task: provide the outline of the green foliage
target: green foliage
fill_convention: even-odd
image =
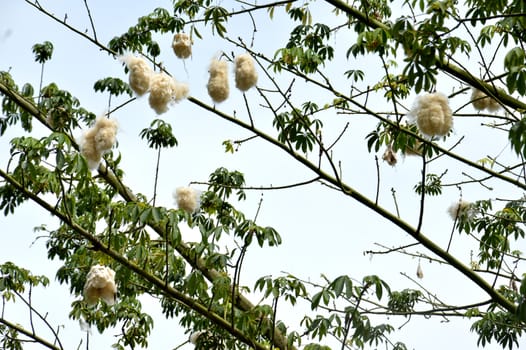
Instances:
[[[0,327],[0,348],[8,350],[23,350],[22,343],[19,337],[19,333],[16,329],[8,327],[2,324]]]
[[[148,146],[155,149],[173,147],[178,145],[177,140],[172,132],[172,128],[170,124],[160,119],[154,119],[151,124],[149,128],[146,128],[141,131],[139,135],[142,139],[146,139],[148,142]]]
[[[16,298],[16,294],[21,294],[25,292],[27,287],[46,286],[49,284],[49,280],[46,276],[40,275],[34,275],[28,270],[20,267],[11,262],[6,262],[1,264],[0,265],[0,292],[4,300],[8,301]]]
[[[94,85],[94,90],[97,92],[101,92],[107,91],[111,94],[109,95],[118,96],[125,93],[131,97],[133,93],[131,89],[127,83],[118,78],[108,77],[103,79],[97,80]]]
[[[45,41],[41,44],[34,44],[32,48],[32,50],[35,56],[35,61],[42,64],[51,59],[53,52],[53,45],[50,41]]]
[[[377,29],[366,31],[360,32],[357,37],[356,43],[349,48],[347,52],[347,58],[349,58],[351,54],[355,57],[369,53],[373,52],[382,55],[384,55],[389,47],[388,42],[390,38],[390,33],[382,28],[375,28]]]
[[[279,131],[278,140],[283,143],[289,145],[294,145],[294,150],[300,150],[305,153],[311,152],[317,142],[317,135],[322,131],[323,123],[317,119],[311,120],[307,114],[297,109],[294,109],[290,112],[284,112],[276,116],[273,122],[273,126]]]
[[[212,31],[217,33],[220,37],[224,37],[226,33],[226,28],[224,25],[228,18],[229,13],[225,8],[218,6],[210,6],[205,10],[204,15],[205,24],[210,23],[212,27]]]
[[[97,116],[80,106],[80,102],[77,98],[73,96],[67,91],[59,89],[55,83],[52,83],[42,88],[40,106],[45,114],[47,115],[47,120],[52,129],[58,131],[69,131],[80,126],[79,122],[91,124]]]
[[[238,200],[242,200],[246,198],[245,192],[242,188],[245,183],[244,176],[241,172],[237,171],[230,172],[225,167],[220,167],[210,174],[209,181],[209,189],[217,194],[221,198],[227,198],[231,195],[233,190],[237,189],[236,193]]]
[[[502,348],[507,348],[511,350],[514,346],[519,346],[518,338],[521,336],[523,331],[519,320],[513,315],[507,312],[499,311],[485,313],[480,320],[474,322],[470,330],[477,333],[479,337],[476,344],[483,347],[495,340]]]
[[[7,96],[2,99],[2,109],[4,117],[0,118],[0,136],[4,134],[8,127],[17,124],[20,120],[23,130],[30,132],[32,129],[32,116],[24,109],[19,107],[18,104]],[[13,80],[11,76],[8,72],[0,72],[0,82],[8,87],[8,88],[18,92],[18,87]],[[26,83],[19,92],[29,103],[34,103],[34,89],[30,84]]]
[[[137,299],[126,298],[118,302],[113,307],[103,304],[96,308],[87,306],[84,302],[76,301],[72,303],[72,311],[69,313],[71,318],[77,320],[83,319],[89,325],[94,325],[100,333],[108,328],[116,326],[119,321],[123,324],[117,343],[113,344],[113,347],[118,349],[135,348],[138,346],[144,347],[148,347],[148,338],[153,326],[153,319],[148,314],[141,312],[142,306]]]
[[[522,118],[522,119],[518,121],[513,124],[509,131],[508,137],[510,141],[512,147],[515,152],[520,155],[526,158],[526,118]]]
[[[508,73],[506,77],[506,84],[509,92],[512,93],[516,91],[522,95],[526,95],[526,58],[524,50],[522,47],[515,47],[514,49],[510,50],[507,54],[504,59],[504,67]]]
[[[311,73],[315,73],[319,65],[324,65],[326,61],[330,61],[334,56],[334,49],[325,43],[330,37],[330,28],[326,25],[318,23],[312,25],[299,25],[292,31],[288,42],[285,48],[280,49],[275,53],[274,58],[279,57],[279,61],[273,63],[275,71],[280,71],[282,66],[285,65],[290,69],[295,68],[307,74]]]
[[[25,133],[11,140],[5,174],[0,185],[0,211],[9,216],[33,194],[48,203],[47,210],[61,219],[52,229],[42,225],[36,229],[45,233],[48,258],[61,260],[55,279],[68,286],[74,298],[70,318],[82,320],[102,331],[116,326],[115,349],[147,347],[154,322],[143,310],[138,297],[146,293],[159,300],[162,311],[167,318],[178,317],[185,332],[198,331],[195,349],[286,348],[280,339],[293,349],[307,336],[321,342],[333,337],[343,347],[356,349],[375,348],[408,349],[403,343],[391,341],[393,326],[370,314],[379,313],[410,319],[417,305],[430,316],[441,315],[440,307],[428,300],[420,289],[393,291],[387,282],[374,274],[358,280],[344,274],[318,284],[289,275],[259,277],[253,289],[263,299],[253,306],[242,295],[252,290],[240,283],[244,259],[254,243],[265,249],[282,244],[282,236],[273,228],[248,218],[237,207],[248,195],[243,172],[219,167],[209,175],[208,190],[201,194],[201,209],[195,213],[152,205],[147,196],[131,192],[124,180],[119,157],[107,153],[105,166],[92,174],[72,137],[83,126],[92,124],[96,116],[81,107],[79,100],[53,83],[43,87],[37,97],[32,84],[16,85],[9,72],[0,72],[3,96],[0,135],[18,124]],[[264,135],[260,117],[245,126],[242,113],[234,114],[239,124],[263,139],[281,143],[281,149],[310,168],[323,184],[353,197],[409,233],[414,233],[398,214],[385,212],[383,199],[369,200],[343,182],[348,176],[327,175],[325,164],[339,164],[340,144],[350,121],[327,150],[323,146],[325,128],[318,114],[329,120],[355,115],[377,118],[377,127],[366,135],[367,150],[378,152],[385,146],[404,155],[417,155],[426,161],[439,154],[437,144],[442,141],[422,139],[415,124],[402,124],[410,92],[434,91],[445,73],[453,75],[461,86],[451,96],[461,96],[466,85],[478,86],[476,70],[460,66],[461,75],[449,64],[471,58],[473,42],[489,51],[514,44],[504,59],[505,79],[508,93],[526,94],[525,21],[523,0],[503,1],[466,0],[463,5],[451,0],[404,0],[405,15],[394,19],[389,0],[340,2],[333,18],[313,23],[317,1],[253,4],[246,3],[223,7],[211,0],[173,0],[173,9],[158,8],[140,18],[126,32],[110,41],[107,53],[139,52],[163,70],[159,35],[183,32],[203,38],[198,30],[208,29],[229,50],[248,49],[268,62],[278,75],[268,74],[277,90],[258,89],[259,96],[265,100],[275,131]],[[526,276],[517,290],[514,286],[522,262],[520,247],[525,237],[526,208],[524,199],[515,200],[503,199],[504,207],[493,212],[491,201],[483,199],[470,204],[457,217],[455,228],[477,240],[478,248],[471,254],[473,272],[461,267],[449,249],[426,242],[423,231],[416,241],[462,272],[486,292],[494,303],[486,310],[471,308],[463,314],[475,320],[471,329],[479,335],[478,344],[484,346],[492,341],[509,348],[518,346],[526,318]],[[268,56],[254,44],[261,30],[255,14],[266,9],[271,20],[277,9],[283,9],[293,25],[286,45]],[[114,306],[102,301],[90,307],[83,299],[83,289],[89,268],[96,263],[115,268],[119,296]],[[47,286],[48,279],[7,263],[0,265],[0,293],[7,300],[35,285]],[[526,157],[526,121],[517,117],[524,110],[513,107],[513,97],[499,89],[499,102],[507,106],[506,113],[494,112],[506,127],[514,119],[508,135],[512,147],[519,156]],[[152,149],[178,146],[170,123],[157,118],[138,134]],[[471,181],[481,184],[510,176],[521,189],[521,167],[502,163],[503,158],[492,160],[492,174]],[[297,331],[277,319],[283,301],[295,307],[305,302],[311,307]],[[444,174],[429,174],[413,188],[417,193],[435,196],[449,193]],[[133,95],[127,83],[119,78],[107,77],[94,82],[93,90],[114,96]],[[234,39],[233,17],[247,15],[253,22],[253,40],[248,47],[242,38]],[[22,349],[19,330],[0,325],[0,348]],[[36,62],[43,64],[52,58],[53,44],[46,42],[32,46]],[[481,68],[483,78],[497,76],[497,54]],[[183,242],[180,225],[187,225],[200,236],[197,242]],[[499,276],[494,286],[487,287],[478,265],[484,263],[488,272]],[[454,35],[470,24],[476,26],[469,41]],[[34,138],[32,125],[38,121],[52,129]],[[226,152],[234,153],[241,141],[223,141]],[[386,111],[376,106],[378,96],[395,109]],[[328,350],[328,346],[313,343],[305,345],[306,350]],[[281,78],[292,78],[289,88],[283,90]],[[348,60],[338,68],[331,63],[335,58],[344,59]],[[349,80],[342,83],[331,76],[334,72]],[[367,58],[367,70],[358,69],[362,58]],[[306,89],[297,94],[296,85],[305,83]],[[465,308],[450,307],[460,315]],[[469,161],[454,159],[470,168]],[[256,109],[256,105],[247,100],[247,107]],[[229,241],[227,248],[221,246],[224,238]],[[508,284],[496,285],[509,276]],[[278,92],[277,105],[271,94]],[[328,173],[338,172],[336,165]]]
[[[405,289],[400,292],[394,291],[390,293],[388,305],[388,309],[394,313],[401,313],[407,316],[413,311],[414,311],[414,307],[419,298],[423,295],[419,290]]]
[[[442,194],[442,182],[441,177],[442,179],[443,174],[439,176],[435,174],[426,174],[425,186],[424,184],[423,186],[421,181],[413,187],[417,194],[422,194],[422,190],[426,195],[436,196]]]

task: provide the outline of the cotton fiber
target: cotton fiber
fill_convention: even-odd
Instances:
[[[132,55],[127,55],[120,58],[127,66],[129,70],[129,84],[132,90],[139,96],[143,95],[149,90],[151,77],[153,72],[146,60],[140,57],[136,57]]]
[[[200,193],[194,189],[190,187],[180,187],[175,190],[173,195],[178,207],[179,208],[184,210],[189,213],[192,213],[198,210],[200,205]]]
[[[115,278],[115,273],[111,268],[101,265],[93,265],[87,275],[84,287],[84,297],[86,302],[91,305],[96,304],[100,298],[105,301],[108,305],[113,305],[115,301],[117,290],[114,278]]]
[[[421,133],[431,137],[436,136],[444,136],[451,130],[453,121],[452,116],[452,112],[449,106],[447,97],[441,93],[431,93],[425,95],[419,96],[410,114],[410,116],[416,119],[416,123]]]
[[[185,59],[191,56],[192,52],[192,41],[189,36],[185,33],[176,33],[173,38],[172,47],[175,54],[178,58]]]
[[[237,56],[235,60],[235,80],[237,88],[242,91],[246,91],[256,85],[258,79],[258,75],[255,68],[254,60],[250,54],[246,53]]]
[[[226,61],[223,61],[214,59],[211,63],[209,69],[210,76],[208,81],[207,88],[209,95],[215,103],[219,103],[224,101],[228,98],[229,94],[228,71],[228,65]]]

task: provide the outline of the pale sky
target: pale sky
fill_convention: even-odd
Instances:
[[[365,275],[377,274],[391,284],[393,289],[416,288],[402,273],[414,278],[419,260],[395,255],[369,257],[363,251],[380,249],[374,243],[392,246],[414,243],[409,236],[348,197],[315,183],[307,186],[279,191],[251,191],[247,200],[238,207],[249,217],[254,217],[261,196],[263,200],[258,224],[276,228],[284,240],[279,248],[251,247],[247,253],[241,282],[252,288],[256,279],[265,275],[279,276],[284,270],[306,280],[319,281],[321,272],[331,279],[345,273],[359,280]],[[193,181],[206,181],[210,173],[220,166],[243,172],[248,186],[284,185],[311,179],[314,174],[300,167],[292,158],[257,139],[244,144],[234,155],[225,153],[221,143],[226,139],[239,140],[252,135],[183,100],[160,117],[172,124],[179,147],[162,152],[157,205],[173,207],[172,190]],[[9,70],[18,85],[29,81],[37,90],[41,66],[33,61],[32,45],[48,40],[54,43],[53,59],[46,64],[44,84],[52,82],[74,94],[86,109],[98,114],[105,113],[108,95],[94,92],[92,86],[96,80],[109,76],[127,79],[119,62],[76,34],[70,32],[22,1],[1,1],[0,6],[0,70]],[[76,348],[83,335],[77,322],[68,320],[70,304],[75,298],[69,295],[68,288],[54,281],[54,274],[60,263],[47,261],[44,240],[35,241],[34,227],[43,223],[55,224],[48,214],[25,203],[14,216],[0,218],[7,242],[0,246],[0,261],[11,261],[36,273],[48,274],[53,286],[33,292],[34,303],[53,325],[60,324],[63,343],[67,349]],[[152,198],[155,155],[137,135],[157,116],[148,106],[147,98],[140,98],[113,115],[119,122],[118,145],[127,186]],[[351,126],[334,152],[334,158],[342,161],[342,171],[347,183],[373,198],[376,190],[376,167],[373,154],[367,153],[364,138],[378,123],[374,118],[330,114],[323,114],[327,139],[334,139],[348,121]],[[207,103],[212,103],[206,92],[207,70],[210,59],[220,51],[242,53],[240,49],[227,45],[204,30],[205,41],[196,40],[192,58],[183,63],[174,56],[170,46],[172,34],[154,35],[164,51],[161,58],[166,68],[179,80],[189,83],[191,95]],[[444,322],[415,318],[392,336],[391,340],[405,342],[409,349],[476,348],[476,335],[468,331],[471,323],[460,321]],[[395,188],[402,217],[416,227],[420,199],[412,190],[420,175],[421,159],[405,158],[394,169],[381,161],[381,187],[379,203],[394,211],[391,188]],[[123,0],[107,2],[89,1],[99,40],[104,44],[136,23],[137,18],[160,6],[170,8],[172,1],[131,2]],[[485,300],[486,296],[452,269],[422,259],[424,278],[418,282],[445,302],[467,303]],[[478,127],[479,120],[455,120],[454,134],[445,147],[464,137],[457,151],[475,160],[498,153],[507,146],[506,135]],[[456,187],[447,187],[442,196],[427,199],[423,232],[445,247],[451,231],[452,222],[447,213],[448,206],[459,199]],[[276,21],[269,22],[264,12],[257,16],[258,30],[255,36],[255,50],[272,57],[276,49],[286,44],[287,35],[283,12],[276,10]],[[156,306],[145,301],[144,307],[152,311],[156,325],[152,333],[149,349],[173,349],[188,338],[175,320],[165,321]],[[39,1],[62,19],[67,12],[68,23],[83,31],[91,32],[83,1],[62,1]],[[372,83],[383,74],[379,61],[371,56],[345,64],[345,50],[353,39],[339,35],[334,43],[340,55],[333,64],[339,73],[341,64],[366,71]],[[462,196],[469,201],[499,196],[508,198],[521,196],[514,188],[499,187],[497,193],[486,191],[479,186],[464,186]],[[270,132],[272,116],[257,105],[263,101],[254,89],[247,92],[256,123]],[[310,307],[286,308],[284,301],[277,315],[295,330],[302,330],[298,323]],[[230,100],[216,107],[230,114],[246,115],[242,94],[232,86]],[[462,179],[462,169],[444,157],[428,167],[438,174],[449,167],[445,182]],[[94,330],[89,342],[92,349],[110,349],[114,332],[107,330],[103,335]],[[239,36],[249,43],[252,33],[248,18],[234,20],[232,38]],[[456,234],[453,249],[459,259],[468,264],[471,244]],[[294,99],[298,101],[307,96],[322,105],[328,102],[297,81]],[[8,141],[20,131],[8,131],[0,140],[0,162],[4,168],[8,158]],[[457,86],[445,79],[439,81],[437,88],[449,94]],[[368,103],[376,110],[389,110],[390,106],[377,97]],[[334,77],[335,85],[345,91],[348,82],[339,75]],[[271,88],[270,82],[261,71],[258,86]],[[463,105],[468,94],[451,101],[453,109]],[[14,306],[8,304],[6,312],[7,319],[20,311]],[[320,1],[318,17],[323,20],[328,5]],[[27,312],[14,317],[27,326]],[[395,328],[404,325],[404,319],[391,320]],[[286,85],[292,78],[283,76],[279,81]],[[229,9],[229,1],[223,1],[221,5]],[[410,108],[413,96],[405,103]],[[419,247],[414,252],[428,253]],[[487,349],[499,349],[495,343]],[[481,176],[469,170],[471,176]],[[191,344],[181,349],[192,349]]]

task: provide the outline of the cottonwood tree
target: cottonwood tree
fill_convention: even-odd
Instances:
[[[53,21],[74,40],[87,42],[121,70],[120,77],[93,78],[93,91],[108,96],[107,114],[96,120],[96,112],[83,108],[73,91],[63,90],[44,73],[59,42],[27,43],[43,70],[39,86],[14,80],[6,66],[0,74],[2,105],[1,132],[20,130],[2,153],[0,207],[5,215],[17,215],[17,207],[30,201],[59,220],[52,226],[40,226],[50,258],[62,263],[55,276],[75,297],[68,316],[103,332],[114,325],[120,332],[114,344],[117,349],[147,347],[154,321],[137,299],[143,295],[152,295],[169,321],[191,336],[196,348],[313,349],[410,348],[411,338],[398,341],[396,326],[406,322],[426,322],[430,319],[468,319],[466,330],[477,334],[477,345],[497,344],[503,348],[517,348],[526,325],[526,280],[521,249],[524,245],[526,126],[524,96],[526,92],[526,8],[523,0],[317,1],[178,1],[143,15],[123,33],[112,33],[109,41],[100,40],[104,27],[84,0],[88,30],[46,7],[46,1],[25,1],[27,8]],[[342,227],[365,222],[374,229],[384,219],[402,244],[371,247],[367,254],[384,258],[438,262],[445,276],[457,270],[466,284],[481,292],[468,300],[443,300],[441,296],[450,286],[444,283],[442,290],[427,290],[420,280],[427,272],[419,263],[415,274],[394,285],[389,275],[334,274],[328,270],[322,277],[290,274],[257,276],[255,285],[242,285],[243,262],[256,245],[270,252],[287,239],[287,235],[241,210],[247,198],[254,201],[265,191],[295,191],[315,183],[322,184],[321,189],[368,208],[369,217],[330,218]],[[163,176],[163,155],[177,147],[179,130],[172,129],[172,116],[183,104],[196,113],[204,113],[238,129],[240,139],[226,135],[221,149],[233,154],[257,141],[290,158],[311,180],[293,184],[283,173],[281,186],[246,181],[243,169],[218,168],[209,175],[203,174],[189,187],[201,190],[199,208],[194,210],[194,191],[185,189],[190,206],[161,207],[156,201],[158,178]],[[158,89],[171,102],[171,67],[185,65],[160,38],[178,36],[179,44],[192,51],[219,43],[222,51],[208,56],[230,65],[227,72],[209,66],[215,76],[231,80],[229,90],[220,93],[243,102],[235,109],[208,98],[204,84],[176,97],[181,103],[157,108],[138,135],[121,135],[110,121],[146,103],[149,97],[137,98],[128,85],[128,75],[136,71],[166,75],[162,87],[147,85],[139,94]],[[0,289],[5,303],[25,303],[32,317],[26,326],[12,321],[10,312],[1,312],[0,325],[2,348],[20,349],[30,342],[52,349],[62,349],[61,333],[42,337],[36,322],[55,328],[30,300],[53,276],[39,276],[9,261],[1,264]],[[135,138],[158,154],[153,194],[140,194],[127,182],[121,159],[137,157],[120,148],[114,139]],[[87,278],[103,265],[115,272],[116,301],[86,294]],[[237,55],[249,53],[259,77],[257,85],[245,93],[236,89],[232,71]],[[284,304],[303,315],[299,324],[288,324],[279,313]],[[442,225],[434,211],[437,203],[450,203],[451,221]],[[413,173],[410,188],[399,186],[393,169]],[[200,234],[199,242],[185,242],[182,237],[183,225]],[[301,220],[301,214],[291,207],[285,219]],[[188,71],[189,78],[207,73],[208,62],[200,72]],[[359,125],[368,128],[363,134],[350,132]],[[309,240],[314,247],[318,239],[313,232]],[[141,67],[129,63],[141,58]],[[84,130],[84,140],[74,137]],[[280,45],[268,51],[268,43]],[[368,177],[367,185],[357,177]]]

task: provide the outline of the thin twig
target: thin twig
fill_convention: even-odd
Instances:
[[[97,41],[98,41],[94,24],[93,19],[91,14],[90,9],[87,3],[87,0],[84,0],[84,2],[88,15],[92,29],[93,33],[94,40]]]

